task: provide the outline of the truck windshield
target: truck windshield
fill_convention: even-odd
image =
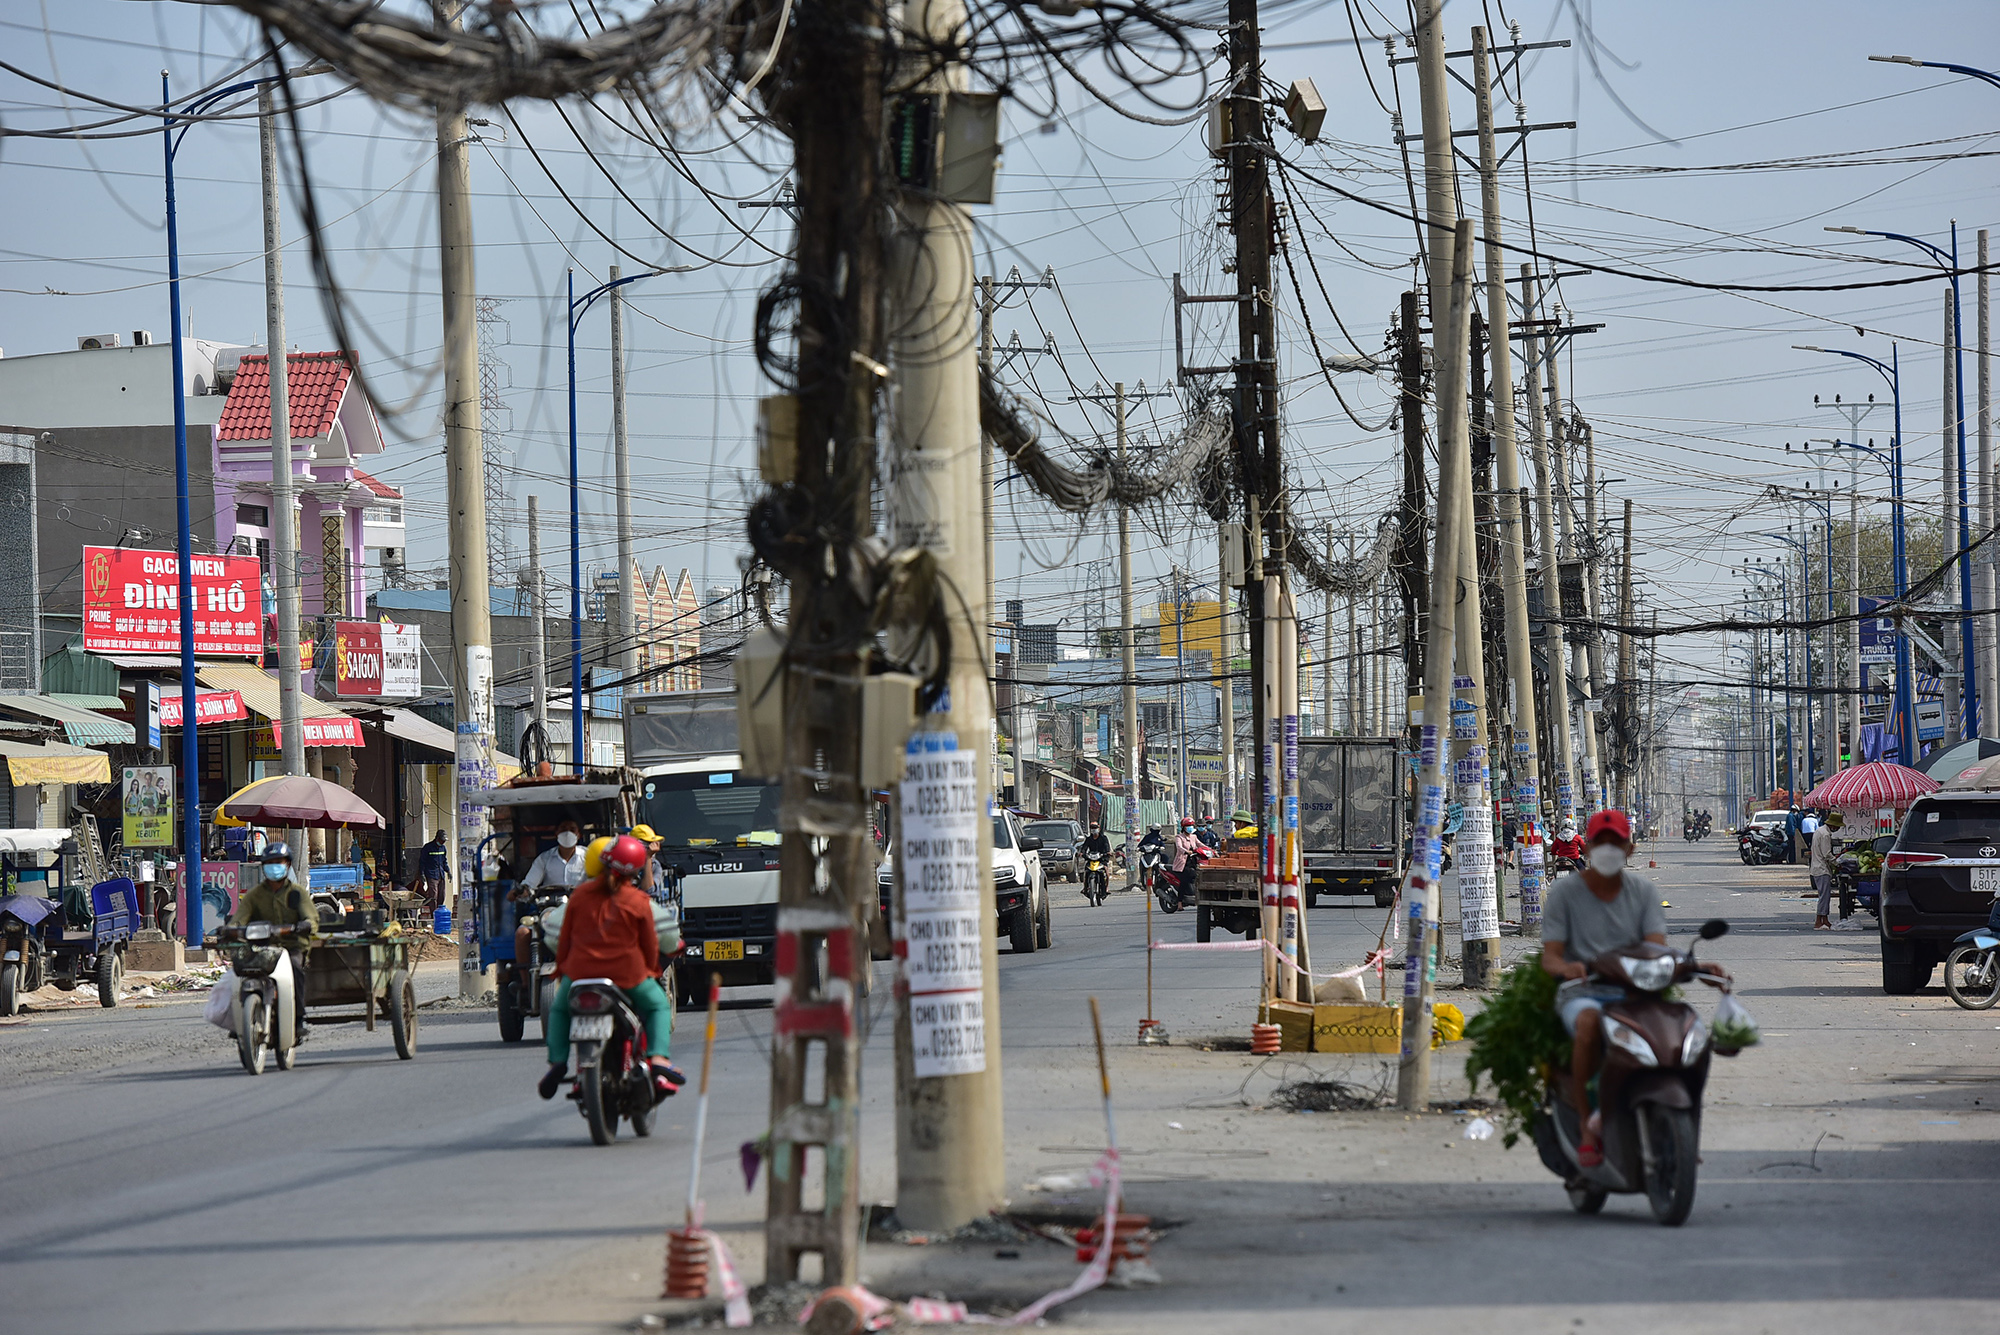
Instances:
[[[1023,833],[1042,839],[1044,843],[1054,846],[1065,846],[1073,843],[1075,838],[1073,828],[1064,822],[1043,822],[1026,825]]]
[[[641,820],[653,828],[668,847],[775,846],[780,842],[779,827],[780,785],[765,783],[730,772],[696,774],[660,775],[644,779],[639,803]]]

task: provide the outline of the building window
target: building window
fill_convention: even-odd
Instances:
[[[239,502],[236,506],[235,519],[237,525],[269,529],[269,506],[251,504]]]
[[[1159,735],[1168,732],[1170,728],[1170,706],[1165,703],[1142,703],[1140,707],[1142,728],[1150,735]]]

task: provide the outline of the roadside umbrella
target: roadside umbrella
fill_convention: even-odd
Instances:
[[[1966,765],[1944,782],[1943,789],[1950,791],[1978,791],[2000,789],[2000,755]]]
[[[367,803],[348,790],[331,783],[305,776],[277,776],[255,781],[225,800],[218,814],[247,823],[296,828],[352,829],[357,828],[386,829],[385,820]]]
[[[1966,770],[1978,767],[1980,762],[2000,755],[2000,740],[1981,737],[1966,740],[1941,749],[1915,767],[1944,784]]]
[[[1937,790],[1941,786],[1937,780],[1914,769],[1887,762],[1869,762],[1840,771],[1814,788],[1801,799],[1801,806],[1857,812],[1906,807],[1918,796]]]

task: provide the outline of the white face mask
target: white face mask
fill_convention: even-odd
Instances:
[[[578,834],[568,831],[564,831],[557,834],[557,845],[566,850],[572,849],[578,844]]]
[[[1618,875],[1626,865],[1627,856],[1623,849],[1609,843],[1595,845],[1589,852],[1588,861],[1590,867],[1601,875],[1608,877]]]

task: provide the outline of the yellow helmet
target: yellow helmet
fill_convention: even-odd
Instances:
[[[587,877],[596,877],[603,874],[601,861],[604,851],[612,845],[614,838],[610,836],[600,836],[590,842],[585,851],[585,872]]]
[[[661,838],[650,825],[642,823],[633,827],[630,832],[635,837],[648,844],[660,842]]]

